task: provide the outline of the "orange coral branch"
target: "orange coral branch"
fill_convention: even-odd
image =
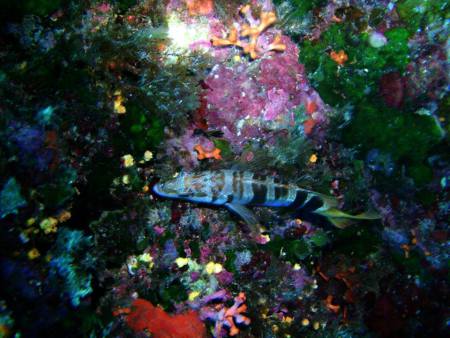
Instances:
[[[240,32],[234,27],[231,28],[228,37],[224,39],[215,37],[211,39],[213,46],[219,47],[232,46],[236,46],[243,49],[244,54],[249,54],[251,59],[255,59],[259,57],[258,52],[258,38],[267,28],[274,24],[277,20],[275,12],[271,11],[261,11],[259,23],[256,23],[251,14],[250,5],[246,5],[241,8],[241,13],[246,16],[247,20],[250,24],[243,24]],[[281,52],[285,51],[286,47],[281,41],[281,36],[277,36],[269,46],[268,51],[276,51]],[[239,40],[239,33],[241,37],[248,38],[250,42],[246,43]]]
[[[348,60],[348,57],[344,50],[340,50],[339,52],[331,51],[330,55],[331,59],[341,66]]]
[[[113,315],[116,316],[122,315],[125,314],[129,314],[131,312],[130,308],[119,308],[114,311],[113,310]]]
[[[333,296],[332,295],[328,295],[328,296],[325,300],[326,307],[331,311],[334,313],[338,313],[340,309],[340,305],[336,305],[332,304],[333,298]]]
[[[235,305],[225,310],[224,317],[227,322],[228,322],[230,329],[229,334],[230,336],[234,336],[238,334],[239,333],[239,329],[235,324],[233,318],[235,316],[238,314],[240,315],[241,319],[246,325],[250,324],[250,319],[247,317],[240,314],[247,311],[247,306],[241,303],[245,302],[246,298],[245,293],[241,292],[238,295],[235,299],[236,302]],[[243,305],[241,305],[236,308],[236,304],[241,304]]]
[[[286,45],[281,42],[281,35],[277,35],[274,39],[272,43],[269,46],[269,50],[277,51],[280,52],[284,52],[286,49]]]
[[[238,32],[237,30],[234,26],[230,31],[227,38],[224,39],[220,38],[215,38],[217,37],[212,38],[212,42],[213,46],[218,47],[222,47],[227,46],[236,45],[240,47],[240,43],[238,40]]]
[[[205,150],[200,144],[196,144],[198,145],[194,146],[194,150],[198,153],[197,158],[200,160],[211,158],[217,159],[218,160],[222,159],[221,154],[220,156],[221,150],[222,149],[216,148],[214,150],[210,151]]]

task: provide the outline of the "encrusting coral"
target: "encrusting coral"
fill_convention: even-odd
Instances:
[[[186,313],[171,316],[162,309],[154,305],[150,302],[144,299],[135,299],[130,308],[124,308],[118,309],[112,313],[116,316],[121,315],[126,315],[125,320],[128,326],[136,332],[140,332],[146,330],[156,338],[168,338],[172,337],[183,338],[201,338],[206,337],[206,330],[204,325],[195,311],[190,311]]]

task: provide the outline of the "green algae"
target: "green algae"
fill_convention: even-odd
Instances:
[[[424,29],[428,26],[438,24],[444,24],[443,20],[449,19],[450,15],[449,8],[450,5],[448,1],[442,0],[404,0],[398,2],[397,7],[398,13],[403,22],[410,33],[414,33],[420,29]]]
[[[139,156],[147,150],[156,148],[163,139],[164,133],[164,122],[159,117],[152,114],[143,106],[132,101],[126,103],[127,111],[120,120],[123,132],[124,132],[121,138],[122,141],[117,142],[118,147],[122,145],[123,151],[130,151]],[[127,144],[126,149],[124,148],[123,144]]]
[[[1,16],[5,15],[9,15],[9,17],[20,14],[23,15],[30,14],[42,16],[46,16],[51,14],[60,8],[64,1],[65,0],[25,0],[23,1],[2,1],[2,10],[3,14]]]
[[[315,8],[320,7],[326,5],[327,0],[313,0],[309,1],[299,0],[290,0],[288,1],[287,1],[292,7],[294,9],[293,12],[288,15],[291,17],[295,17],[299,18],[302,17]],[[276,0],[272,2],[276,5],[278,5],[286,1],[280,0]]]
[[[300,62],[304,64],[310,76],[310,80],[317,88],[321,96],[326,102],[337,106],[362,101],[368,96],[377,92],[379,80],[383,74],[395,70],[403,72],[409,60],[408,55],[409,51],[408,42],[409,34],[404,28],[394,28],[385,33],[389,43],[380,48],[374,48],[368,44],[368,34],[355,32],[350,25],[342,24],[333,24],[323,35],[319,41],[303,41],[300,50]],[[330,52],[344,50],[348,57],[348,61],[341,66],[331,59]]]
[[[384,32],[388,42],[379,48],[371,47],[368,41],[369,34],[365,32],[360,33],[348,24],[332,24],[319,41],[306,41],[301,44],[300,62],[304,63],[314,85],[325,102],[337,107],[343,107],[351,104],[352,117],[343,133],[343,142],[350,147],[356,147],[363,157],[370,150],[376,148],[391,155],[396,163],[413,163],[409,173],[420,186],[431,180],[430,169],[424,162],[430,150],[442,140],[442,129],[433,116],[420,116],[409,111],[407,104],[402,109],[394,109],[385,105],[379,93],[380,80],[383,75],[394,72],[403,75],[410,60],[410,49],[408,44],[411,33],[407,28],[397,27]],[[330,50],[337,51],[344,50],[349,60],[340,66],[329,57]],[[415,144],[414,151],[411,150],[411,144]]]
[[[434,118],[430,116],[423,116],[410,113],[402,113],[397,110],[385,107],[378,107],[375,105],[366,105],[364,106],[358,106],[358,109],[355,113],[351,122],[343,136],[344,142],[348,145],[359,145],[361,151],[365,153],[371,149],[377,148],[391,154],[395,161],[406,160],[417,163],[422,161],[426,156],[429,150],[440,142],[442,135],[441,131],[438,127]],[[414,150],[411,149],[411,144],[415,145]]]

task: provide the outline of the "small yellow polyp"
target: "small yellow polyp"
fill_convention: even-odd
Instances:
[[[216,273],[220,273],[223,269],[222,265],[218,263],[210,262],[205,267],[207,273],[210,274]]]
[[[175,262],[177,265],[177,266],[181,268],[182,267],[188,264],[189,260],[188,258],[186,258],[180,257],[176,259]]]

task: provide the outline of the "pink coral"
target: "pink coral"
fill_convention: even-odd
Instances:
[[[200,99],[200,109],[193,114],[193,125],[180,137],[169,141],[168,153],[180,158],[180,164],[187,169],[191,169],[199,164],[193,147],[198,144],[204,149],[214,150],[214,146],[208,137],[193,135],[194,127],[206,131],[221,131],[223,138],[231,144],[233,150],[240,152],[249,141],[267,143],[276,135],[303,122],[305,134],[310,135],[327,121],[326,114],[327,108],[315,90],[309,86],[303,65],[298,62],[299,50],[295,43],[272,27],[266,27],[258,37],[259,50],[270,52],[262,53],[256,61],[246,60],[223,63],[230,55],[231,48],[215,48],[208,44],[216,64],[202,83],[203,93]],[[210,36],[223,36],[227,29],[216,18],[210,18]],[[298,121],[293,111],[300,105],[304,106],[307,116],[307,121]],[[285,47],[283,52],[269,51],[274,40]],[[271,1],[264,1],[264,10],[271,11]],[[248,11],[244,11],[245,19],[250,22],[252,18]],[[193,47],[203,45],[205,41],[194,42]],[[237,23],[236,30],[245,23]]]
[[[316,124],[325,122],[325,106],[319,96],[308,84],[304,71],[304,66],[298,63],[298,48],[287,36],[281,36],[281,41],[286,47],[286,51],[282,53],[274,53],[252,63],[247,62],[237,63],[232,66],[216,65],[204,82],[206,87],[204,97],[206,104],[206,112],[204,116],[210,128],[221,130],[227,140],[239,150],[250,139],[261,139],[266,140],[270,138],[271,132],[279,131],[295,124],[293,109],[302,104],[306,109],[309,119],[305,125],[305,132],[311,133]],[[269,31],[267,41],[270,41],[274,33]],[[261,36],[261,43],[264,44],[265,36]]]
[[[272,88],[267,94],[268,100],[265,107],[264,112],[264,119],[268,121],[277,119],[281,116],[285,114],[289,106],[289,94],[281,89]]]
[[[214,115],[210,116],[209,121],[213,124],[222,124],[222,122],[229,124],[233,124],[236,120],[247,116],[258,117],[264,105],[264,98],[257,83],[250,73],[247,64],[241,63],[232,68],[221,65],[216,66],[204,82],[208,88],[206,95],[207,102],[210,110],[215,110],[219,113],[224,113],[217,116],[218,121],[214,120]]]
[[[305,89],[306,82],[306,78],[303,65],[299,64],[298,59],[298,47],[287,37],[282,35],[282,40],[286,47],[286,51],[283,53],[273,55],[269,58],[263,59],[260,66],[260,72],[258,78],[259,82],[267,88],[276,88],[281,89],[290,94],[294,95],[293,104],[300,104],[299,95],[301,90]]]

